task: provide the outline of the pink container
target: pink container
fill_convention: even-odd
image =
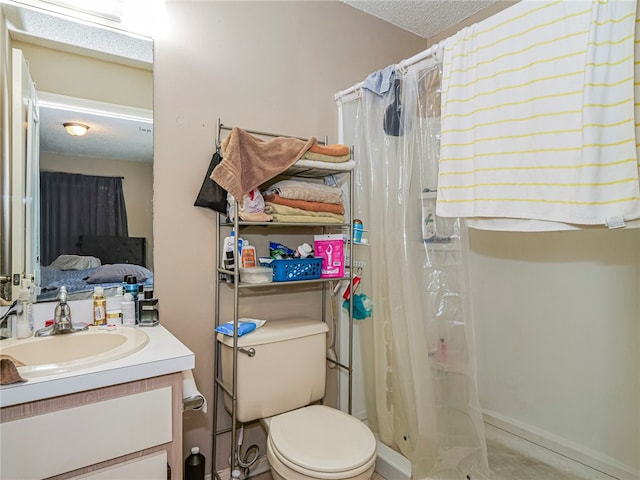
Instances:
[[[344,275],[344,244],[342,234],[329,234],[325,235],[314,235],[314,250],[316,258],[322,258],[321,278],[342,278]]]

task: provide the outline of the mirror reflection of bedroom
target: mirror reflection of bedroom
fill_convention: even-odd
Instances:
[[[13,3],[2,5],[9,25],[11,46],[22,53],[36,90],[38,108],[39,144],[39,176],[33,180],[39,183],[39,199],[33,213],[39,220],[31,238],[25,238],[25,252],[39,251],[39,262],[35,259],[34,276],[39,286],[38,301],[51,301],[57,299],[61,286],[65,286],[71,299],[90,298],[96,285],[102,286],[107,295],[114,295],[126,275],[134,275],[141,286],[153,288],[153,254],[152,217],[153,175],[152,70],[153,47],[151,38],[128,34],[109,25],[95,25],[57,14],[55,6],[38,9]],[[26,276],[32,272],[27,265]]]

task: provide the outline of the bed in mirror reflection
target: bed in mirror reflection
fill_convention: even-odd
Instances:
[[[66,286],[69,300],[90,299],[96,286],[102,286],[107,296],[115,295],[117,287],[122,286],[126,275],[134,275],[138,284],[147,289],[153,289],[153,272],[146,267],[146,239],[141,237],[103,236],[81,235],[73,252],[60,254],[50,264],[41,267],[40,282],[40,293],[37,298],[38,301],[52,301],[57,298],[61,286]]]

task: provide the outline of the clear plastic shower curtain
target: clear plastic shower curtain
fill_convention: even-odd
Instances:
[[[484,427],[477,394],[474,342],[466,266],[467,237],[463,221],[435,217],[435,199],[438,174],[441,64],[430,58],[410,67],[404,75],[397,74],[398,83],[383,98],[363,89],[355,100],[341,102],[343,142],[353,144],[356,162],[354,215],[363,220],[370,245],[353,249],[368,265],[360,288],[374,301],[373,317],[357,323],[360,337],[368,423],[381,441],[399,451],[412,462],[412,479],[488,479],[488,469]]]

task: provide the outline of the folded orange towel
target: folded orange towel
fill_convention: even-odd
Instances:
[[[350,149],[348,146],[340,144],[324,145],[320,145],[315,143],[310,147],[309,151],[315,153],[332,156],[341,156],[350,154]]]
[[[341,204],[335,204],[302,200],[284,198],[277,194],[264,195],[265,201],[277,204],[284,205],[308,211],[333,213],[340,215],[344,215],[344,206]]]

